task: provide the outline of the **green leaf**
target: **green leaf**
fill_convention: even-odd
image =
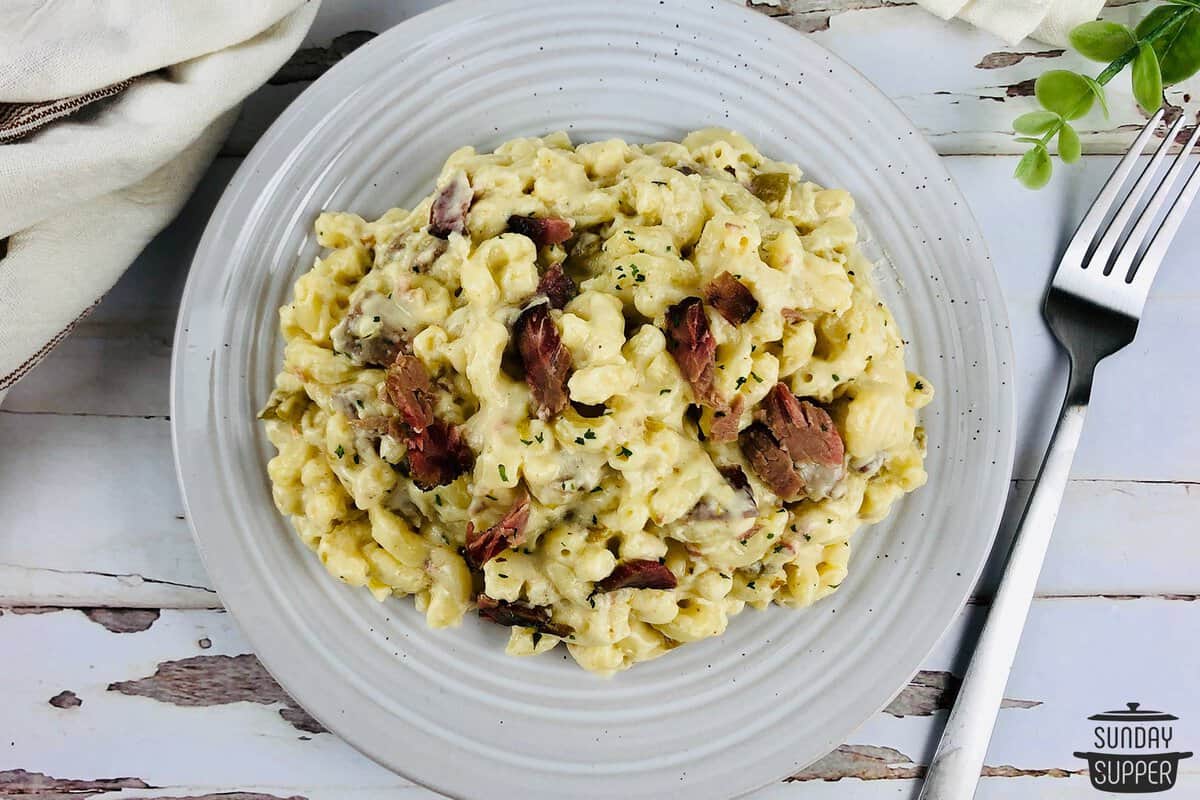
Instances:
[[[1035,81],[1035,95],[1043,107],[1050,111],[1060,114],[1064,119],[1071,120],[1084,116],[1091,108],[1094,98],[1094,94],[1082,75],[1068,70],[1050,70]]]
[[[1079,160],[1081,153],[1081,145],[1079,137],[1076,131],[1070,125],[1064,124],[1060,130],[1058,136],[1058,150],[1061,160],[1065,163],[1073,163]]]
[[[1142,44],[1133,62],[1132,69],[1132,85],[1133,95],[1142,109],[1148,113],[1154,112],[1161,106],[1163,98],[1163,88],[1158,59],[1156,52],[1150,44]]]
[[[1109,108],[1107,102],[1105,90],[1103,86],[1093,78],[1085,75],[1084,78],[1100,106],[1106,119],[1110,116]]]
[[[1200,13],[1191,12],[1184,21],[1153,41],[1153,46],[1159,58],[1161,80],[1164,85],[1171,85],[1186,79],[1200,70]],[[1142,20],[1137,27],[1138,36],[1144,35],[1165,21],[1170,15],[1178,13],[1180,9],[1163,6],[1155,9]],[[1188,3],[1193,9],[1198,6]]]
[[[1045,133],[1061,120],[1060,114],[1049,111],[1034,111],[1022,115],[1016,118],[1013,123],[1013,128],[1017,133],[1033,135]]]
[[[1112,62],[1129,50],[1137,46],[1136,37],[1128,27],[1114,22],[1103,20],[1096,20],[1076,26],[1069,34],[1070,43],[1079,53],[1092,60],[1103,62]]]
[[[1024,143],[1036,146],[1045,146],[1041,139],[1029,137],[1018,137],[1014,140],[1020,143]]]
[[[1027,151],[1018,164],[1014,176],[1026,187],[1030,189],[1039,189],[1047,184],[1052,174],[1052,163],[1048,152],[1045,147],[1039,144]]]

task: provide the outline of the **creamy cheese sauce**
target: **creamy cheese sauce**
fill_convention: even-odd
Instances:
[[[292,301],[280,310],[286,359],[264,418],[278,454],[269,465],[276,503],[337,579],[369,589],[379,600],[411,593],[433,627],[457,625],[479,596],[543,609],[554,626],[516,625],[507,648],[514,656],[543,652],[564,642],[581,666],[605,674],[720,632],[745,606],[808,605],[835,590],[846,575],[852,533],[886,515],[894,500],[924,483],[924,437],[915,412],[933,397],[929,383],[906,371],[901,333],[871,285],[871,266],[858,251],[851,196],[807,182],[795,165],[768,160],[739,134],[710,128],[674,142],[634,145],[615,140],[573,146],[564,134],[512,141],[485,155],[465,147],[449,157],[438,180],[439,190],[469,181],[472,197],[463,227],[440,239],[429,231],[436,192],[411,210],[393,209],[373,222],[345,212],[322,213],[315,226],[326,252],[297,283]],[[706,286],[726,271],[750,291],[758,310],[735,325],[706,305],[706,320],[716,343],[713,389],[741,410],[736,426],[743,431],[762,417],[762,401],[777,383],[829,412],[845,452],[843,464],[796,463],[807,496],[783,499],[757,474],[737,441],[713,441],[714,407],[703,408],[668,349],[667,310],[687,297],[705,297]],[[387,362],[399,350],[417,357],[432,379],[435,417],[458,430],[475,459],[470,469],[446,484],[424,491],[408,476],[405,438],[386,386]],[[513,356],[513,325],[536,297],[540,274],[558,262],[578,285],[578,295],[550,315],[571,360],[566,409],[544,420]],[[472,570],[462,555],[470,523],[481,532],[500,521],[526,493],[531,501],[523,542]],[[658,561],[673,574],[675,588],[598,588],[622,563]],[[512,215],[569,220],[571,239],[542,246],[508,227]],[[719,468],[742,467],[750,488],[738,490]]]

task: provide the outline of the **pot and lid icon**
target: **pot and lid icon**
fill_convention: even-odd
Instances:
[[[1176,785],[1179,761],[1191,757],[1193,752],[1170,749],[1175,734],[1173,724],[1179,717],[1168,713],[1140,708],[1139,702],[1127,702],[1127,709],[1111,710],[1092,715],[1088,719],[1096,723],[1093,729],[1093,751],[1075,751],[1074,756],[1088,760],[1091,784],[1098,790],[1115,793],[1148,793],[1165,791]]]

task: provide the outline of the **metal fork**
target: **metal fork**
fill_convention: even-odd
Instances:
[[[1138,215],[1143,196],[1155,185],[1159,169],[1183,124],[1181,114],[1108,223],[1104,225],[1163,114],[1161,110],[1152,117],[1115,170],[1073,236],[1061,260],[1045,300],[1042,314],[1071,361],[1067,392],[1060,416],[1010,551],[998,591],[926,777],[920,800],[967,800],[974,795],[998,711],[1079,442],[1097,363],[1132,342],[1153,279],[1200,186],[1200,164],[1195,167],[1158,227],[1154,226],[1200,134],[1199,124]]]

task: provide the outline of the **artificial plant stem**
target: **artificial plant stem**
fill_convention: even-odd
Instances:
[[[1106,67],[1095,79],[1099,84],[1104,85],[1124,69],[1136,56],[1142,45],[1151,43],[1167,33],[1182,22],[1189,14],[1197,12],[1194,7],[1186,6],[1181,6],[1176,9],[1161,23],[1141,38],[1129,49]]]
[[[1101,86],[1105,85],[1125,68],[1136,56],[1142,46],[1151,43],[1165,35],[1183,22],[1189,14],[1198,13],[1198,9],[1191,6],[1181,6],[1176,9],[1161,23],[1142,37],[1136,40],[1135,44],[1107,66],[1095,79]],[[1066,122],[1065,117],[1056,122],[1041,139],[1042,144],[1046,145],[1059,133]]]

